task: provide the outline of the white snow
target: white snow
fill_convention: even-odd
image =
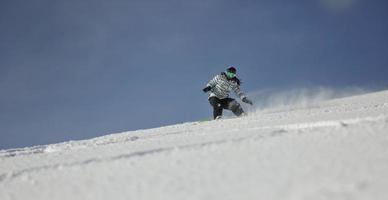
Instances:
[[[286,107],[266,109],[251,113],[248,117],[227,119],[216,121],[187,123],[153,129],[127,132],[86,140],[0,151],[0,200],[17,199],[94,199],[132,199],[136,200],[149,199],[183,200],[192,199],[226,200],[231,199],[295,200],[306,199],[340,199],[387,200],[388,194],[388,91],[380,92],[326,101],[303,107]]]

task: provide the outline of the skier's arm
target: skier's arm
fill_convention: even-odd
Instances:
[[[242,100],[243,102],[248,104],[253,105],[252,101],[250,100],[246,97],[245,96]]]
[[[211,90],[211,88],[212,87],[208,86],[204,88],[203,87],[203,92],[205,92],[205,93]]]
[[[211,79],[203,90],[204,92],[208,92],[209,91],[217,84],[219,77],[219,75],[215,76],[212,80]]]
[[[216,75],[213,79],[208,82],[207,86],[210,86],[212,89],[217,83],[218,81],[219,83],[219,79],[220,77],[219,76],[221,75]]]

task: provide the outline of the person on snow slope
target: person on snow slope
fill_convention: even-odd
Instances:
[[[238,97],[245,103],[253,105],[252,101],[250,101],[240,89],[240,84],[241,84],[240,80],[236,77],[236,67],[231,66],[224,72],[222,72],[214,77],[206,86],[203,90],[205,93],[209,93],[209,99],[208,97],[209,102],[213,108],[213,119],[219,119],[222,117],[223,109],[231,110],[236,116],[246,115],[240,104],[234,99],[229,97],[229,93],[233,90]]]

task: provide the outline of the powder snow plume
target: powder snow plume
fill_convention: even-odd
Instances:
[[[373,90],[359,87],[352,87],[337,89],[332,88],[328,87],[306,87],[304,88],[276,89],[267,89],[263,90],[255,91],[248,93],[249,98],[253,100],[255,104],[253,107],[245,106],[244,107],[251,112],[275,109],[296,108],[301,108],[305,107],[312,106],[321,102],[326,101],[337,98],[340,98],[357,95],[368,93]]]

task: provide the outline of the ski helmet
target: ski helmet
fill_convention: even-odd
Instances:
[[[227,68],[226,73],[227,77],[230,78],[234,78],[236,75],[236,68],[232,66],[231,66]]]
[[[236,68],[233,66],[231,66],[227,68],[227,72],[230,72],[236,74]]]

